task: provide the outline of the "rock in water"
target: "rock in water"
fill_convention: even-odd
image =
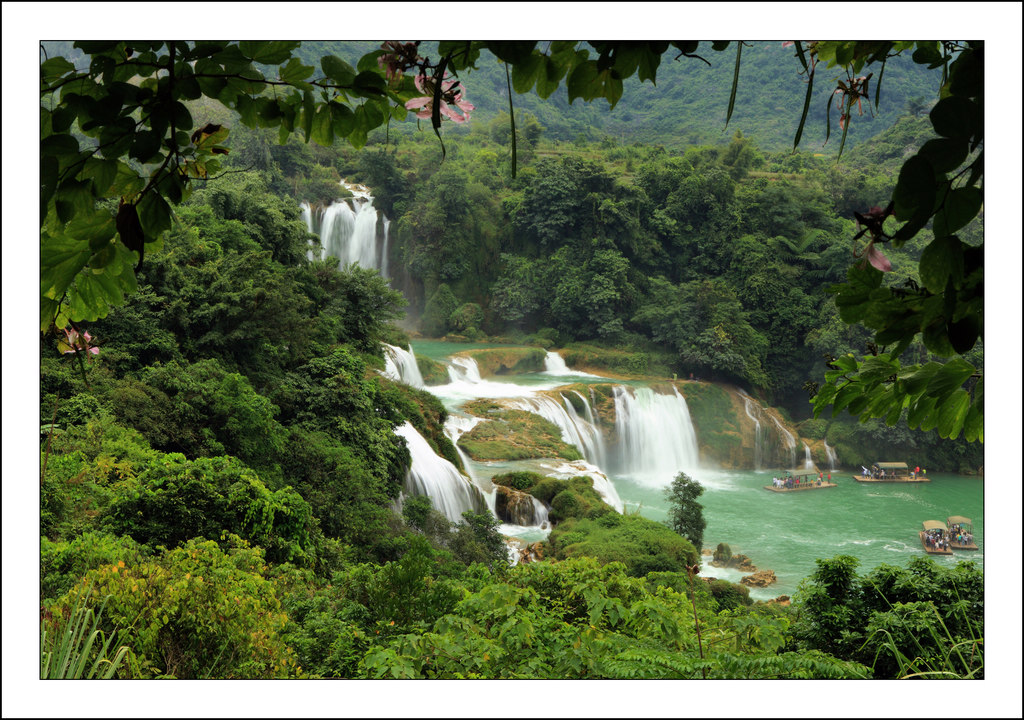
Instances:
[[[771,570],[761,570],[751,575],[745,576],[739,580],[742,584],[753,587],[765,587],[777,581],[775,573]]]

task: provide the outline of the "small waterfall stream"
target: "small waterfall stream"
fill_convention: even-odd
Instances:
[[[424,389],[425,385],[421,374],[411,345],[407,351],[395,346],[384,344],[385,352],[385,376],[416,388]]]

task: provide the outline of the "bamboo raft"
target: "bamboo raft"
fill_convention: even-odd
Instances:
[[[778,493],[801,492],[807,490],[824,489],[826,488],[837,487],[838,484],[822,479],[819,485],[817,478],[822,475],[821,471],[814,469],[803,469],[799,470],[786,471],[784,478],[799,479],[800,483],[791,487],[762,486],[767,490]]]
[[[764,489],[774,492],[782,493],[795,492],[800,492],[806,490],[822,489],[826,488],[837,487],[837,484],[824,481],[819,485],[817,482],[804,484],[789,488],[777,488],[773,486],[764,486]]]
[[[911,473],[906,463],[898,462],[878,462],[872,465],[872,476],[857,475],[851,476],[855,481],[863,483],[921,483],[930,482],[930,478],[924,475],[917,475]],[[885,475],[881,475],[883,471]]]

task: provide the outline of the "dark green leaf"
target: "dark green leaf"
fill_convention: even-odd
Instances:
[[[931,164],[934,171],[938,173],[947,173],[959,167],[968,156],[968,144],[966,140],[943,138],[928,140],[920,150],[919,154],[927,158]]]
[[[940,436],[946,438],[954,438],[959,435],[967,415],[970,403],[969,395],[964,389],[957,389],[946,399],[938,409],[938,431]]]
[[[976,187],[961,187],[953,190],[946,196],[942,209],[935,215],[935,235],[950,235],[971,222],[981,210],[982,204],[982,192]]]
[[[971,405],[964,422],[964,433],[965,439],[969,442],[979,441],[984,442],[984,407],[983,378],[979,378],[978,382],[974,389]]]
[[[293,50],[299,47],[300,43],[293,41],[241,41],[238,45],[239,49],[243,55],[255,62],[266,65],[278,65],[287,61],[291,56]]]
[[[960,320],[949,324],[948,329],[948,334],[950,342],[957,353],[965,353],[974,347],[980,334],[980,322],[978,316],[974,314],[970,314]]]
[[[524,94],[530,91],[534,86],[538,72],[543,72],[545,67],[544,62],[546,59],[538,53],[534,52],[513,66],[511,74],[512,84],[517,93]]]
[[[161,145],[161,138],[157,133],[150,131],[140,131],[135,134],[129,152],[129,156],[144,164],[152,162],[159,153]]]
[[[736,56],[734,68],[733,78],[728,105],[726,121],[726,127],[727,127],[734,109],[736,96],[738,88],[739,78],[741,63],[741,57],[743,45],[742,41],[737,41]]]
[[[914,428],[920,426],[923,420],[931,414],[934,409],[936,402],[936,398],[929,396],[922,396],[910,404],[908,415],[908,426]]]
[[[314,66],[306,66],[297,58],[291,58],[285,66],[280,70],[280,79],[286,82],[294,84],[299,83],[304,83],[310,77],[314,70]]]
[[[944,291],[949,280],[959,283],[963,276],[964,261],[963,256],[963,243],[955,236],[941,236],[934,239],[922,252],[919,265],[920,281],[930,292],[937,294]]]
[[[937,134],[946,138],[953,138],[968,141],[975,132],[978,109],[973,101],[960,97],[948,97],[940,100],[931,110],[929,116],[933,126]]]
[[[158,193],[148,192],[138,204],[138,215],[147,240],[147,242],[155,238],[171,227],[171,209],[167,202]]]
[[[43,138],[40,144],[40,152],[43,157],[57,157],[77,154],[80,148],[77,140],[69,134],[54,134],[47,137]]]
[[[67,226],[66,233],[77,240],[84,240],[93,251],[97,251],[112,239],[116,230],[113,216],[107,210],[100,210],[89,213],[83,213],[76,216]]]

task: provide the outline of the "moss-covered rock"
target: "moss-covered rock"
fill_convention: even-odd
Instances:
[[[529,491],[529,489],[543,480],[545,476],[538,473],[526,471],[517,471],[503,474],[492,477],[491,481],[493,484],[502,486],[525,492]]]
[[[743,585],[732,583],[722,579],[712,578],[708,583],[712,595],[719,604],[719,610],[729,610],[744,606],[749,606],[753,604],[749,594],[749,588]]]
[[[676,385],[686,400],[697,437],[701,460],[712,462],[726,468],[747,468],[753,466],[753,422],[746,433],[742,420],[746,415],[742,408],[742,402],[737,393],[728,391],[713,383],[699,382],[681,382]],[[745,443],[750,445],[750,451],[745,453]],[[749,443],[744,442],[748,434],[750,438]]]
[[[531,494],[500,485],[496,485],[495,508],[497,518],[503,522],[519,525],[528,526],[534,525],[538,522],[535,514],[536,508]]]
[[[546,353],[542,348],[532,347],[502,347],[463,351],[456,354],[461,356],[470,357],[476,361],[481,377],[501,375],[512,375],[543,371],[545,364]]]
[[[623,377],[667,377],[671,375],[670,366],[672,359],[671,354],[648,351],[644,352],[638,351],[606,348],[584,343],[574,343],[567,346],[561,353],[568,366],[579,369],[606,374],[610,373]]]
[[[488,420],[479,424],[461,438],[459,444],[468,455],[477,461],[514,460],[536,458],[561,458],[569,460],[583,459],[578,449],[562,441],[559,427],[540,416],[526,411],[505,408],[486,401],[466,404],[465,408],[468,412]]]
[[[450,381],[446,365],[422,355],[416,355],[416,361],[425,385],[430,386],[434,386],[448,384]]]

